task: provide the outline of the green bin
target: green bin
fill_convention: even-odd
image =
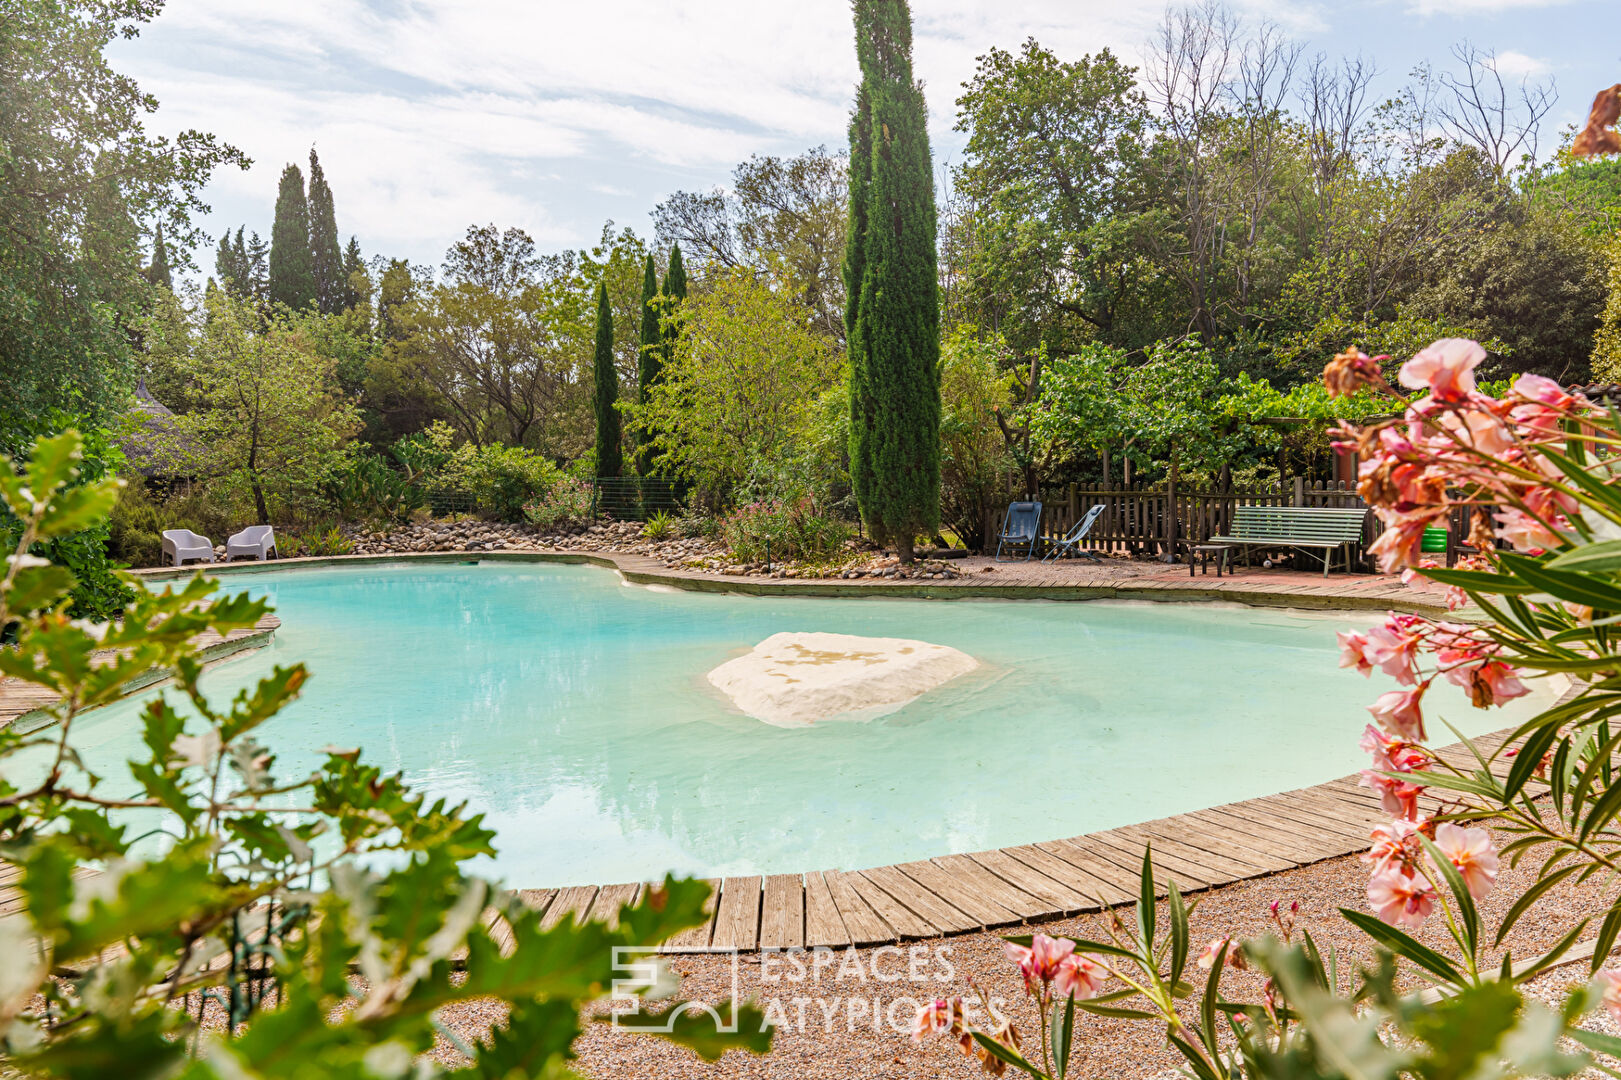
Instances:
[[[1427,527],[1424,531],[1420,552],[1428,554],[1444,554],[1447,548],[1448,530],[1440,527]]]

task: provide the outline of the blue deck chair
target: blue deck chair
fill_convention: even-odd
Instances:
[[[996,562],[1007,561],[1002,558],[1003,546],[1016,547],[1023,545],[1025,549],[1024,562],[1030,559],[1040,539],[1039,532],[1042,504],[1038,502],[1014,502],[1009,504],[998,540]]]
[[[1070,554],[1101,562],[1101,557],[1096,551],[1076,546],[1088,536],[1094,524],[1105,508],[1102,502],[1091,507],[1068,533],[1061,537],[1055,536],[1042,538],[1047,542],[1048,550],[1042,561],[1054,560]]]

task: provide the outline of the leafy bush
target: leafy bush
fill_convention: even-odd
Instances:
[[[426,503],[426,494],[403,473],[392,468],[378,455],[362,451],[354,457],[346,468],[329,478],[325,486],[325,493],[331,507],[345,520],[400,521],[408,519],[411,513]]]
[[[277,552],[282,557],[325,557],[346,555],[352,553],[354,546],[353,541],[343,533],[340,526],[332,525],[324,529],[318,528],[297,532],[277,533]]]
[[[670,513],[659,511],[650,516],[644,524],[642,534],[644,538],[654,541],[660,541],[669,539],[675,535],[675,523]]]
[[[109,512],[117,495],[112,481],[79,483],[76,433],[39,441],[25,476],[0,456],[0,496],[18,518],[17,549],[0,581],[0,625],[18,622],[17,646],[0,650],[0,674],[52,690],[54,726],[26,733],[0,728],[0,850],[16,869],[20,909],[0,923],[0,1072],[35,1077],[181,1076],[199,1080],[296,1075],[304,1080],[446,1075],[423,1056],[435,1045],[439,1010],[475,999],[494,999],[506,1020],[487,1042],[466,1047],[471,1077],[563,1076],[581,1028],[580,1008],[616,983],[616,949],[642,949],[705,922],[706,884],[672,877],[620,911],[617,925],[568,921],[547,930],[518,897],[466,872],[467,861],[493,854],[494,833],[462,806],[431,802],[349,750],[334,748],[308,778],[277,779],[274,753],[257,741],[265,724],[299,693],[309,674],[301,665],[281,667],[221,708],[198,688],[203,665],[189,644],[200,634],[251,628],[269,608],[245,595],[213,600],[214,584],[199,576],[161,593],[139,590],[122,622],[94,626],[63,620],[73,573],[25,553],[33,546],[84,530]],[[141,713],[144,750],[112,800],[73,750],[78,719],[154,667],[172,667],[184,713],[164,694],[151,699]],[[767,1050],[771,1036],[759,1011],[725,1004],[710,1014],[676,1005],[672,1039],[713,1060],[729,1049]],[[151,858],[123,823],[132,812],[157,820],[167,849]],[[216,1003],[230,1033],[203,1030],[197,1020],[206,1000]],[[19,768],[16,756],[31,751],[55,767]],[[736,1035],[716,1031],[718,1017],[737,1020]]]
[[[423,483],[428,492],[445,495],[466,494],[479,514],[503,522],[523,521],[526,503],[548,497],[565,476],[547,457],[524,448],[493,444],[478,446],[471,443],[454,444],[454,431],[441,421],[431,426],[421,439],[408,445],[405,456],[424,468]]]
[[[676,522],[676,529],[682,538],[713,538],[720,535],[721,524],[720,519],[712,515],[691,510],[682,513]]]
[[[848,523],[817,512],[811,499],[802,497],[782,500],[757,501],[735,509],[721,522],[721,535],[736,559],[746,563],[769,561],[826,561],[840,553],[854,531]]]
[[[543,495],[528,502],[522,508],[523,518],[544,531],[563,525],[588,521],[591,515],[592,493],[589,483],[563,475]]]

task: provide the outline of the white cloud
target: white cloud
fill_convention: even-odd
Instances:
[[[1571,0],[1412,0],[1407,10],[1420,15],[1463,16],[1497,14],[1521,9],[1560,6]]]
[[[1496,54],[1495,61],[1498,72],[1507,79],[1535,78],[1547,74],[1550,70],[1550,65],[1546,61],[1515,50],[1504,50]]]

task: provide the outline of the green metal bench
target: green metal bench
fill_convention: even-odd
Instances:
[[[1210,536],[1206,543],[1221,544],[1244,549],[1247,561],[1249,547],[1286,548],[1299,550],[1323,561],[1325,578],[1338,552],[1345,551],[1345,569],[1351,570],[1351,546],[1362,542],[1366,509],[1316,508],[1272,506],[1241,506],[1234,508],[1231,535]]]

